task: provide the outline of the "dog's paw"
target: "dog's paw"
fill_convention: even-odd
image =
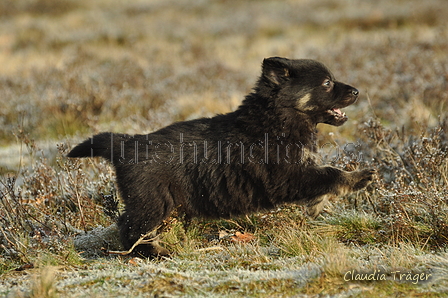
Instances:
[[[374,179],[377,173],[378,172],[374,169],[366,169],[364,170],[354,172],[355,176],[356,174],[356,180],[354,186],[354,190],[359,190],[365,187],[371,183]]]

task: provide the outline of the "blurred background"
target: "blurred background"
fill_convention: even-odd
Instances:
[[[404,129],[418,135],[420,130],[436,125],[447,115],[448,81],[448,0],[381,0],[377,1],[355,0],[246,1],[236,0],[172,0],[123,1],[105,0],[2,0],[0,4],[0,164],[3,174],[19,167],[23,135],[35,141],[47,155],[56,150],[56,143],[65,142],[75,143],[99,131],[147,133],[176,121],[228,112],[235,109],[255,84],[263,58],[273,56],[319,59],[332,70],[337,79],[357,87],[362,92],[359,102],[345,110],[351,121],[337,129],[321,125],[320,129],[324,140],[330,131],[333,139],[356,141],[355,127],[375,117],[386,127]]]
[[[29,274],[16,272],[31,267],[58,266],[70,276],[91,265],[80,258],[84,248],[76,248],[73,240],[76,236],[114,223],[122,209],[114,182],[114,171],[106,161],[99,159],[69,159],[64,156],[72,146],[98,132],[148,133],[176,121],[210,116],[235,110],[257,81],[263,59],[272,56],[317,59],[328,66],[338,80],[354,86],[361,91],[359,102],[344,109],[350,120],[341,127],[318,125],[321,156],[332,165],[345,170],[368,167],[378,169],[378,179],[364,190],[331,201],[317,221],[307,219],[302,206],[290,206],[248,217],[214,223],[197,221],[185,226],[175,217],[167,220],[162,242],[178,254],[174,262],[157,263],[152,274],[142,267],[142,286],[131,288],[135,275],[123,282],[104,277],[72,287],[59,271],[59,291],[67,296],[82,296],[83,290],[91,290],[87,297],[104,297],[105,286],[112,285],[108,293],[139,293],[155,289],[152,293],[189,293],[195,289],[207,296],[210,291],[243,291],[242,296],[258,295],[257,288],[268,297],[306,292],[320,296],[343,291],[345,296],[356,296],[351,283],[341,283],[343,273],[357,268],[358,272],[391,271],[433,272],[436,279],[426,287],[433,295],[418,291],[412,296],[404,282],[362,284],[367,297],[436,297],[437,293],[447,292],[448,192],[448,0],[297,0],[293,1],[243,0],[0,0],[0,276],[10,281],[0,283],[0,294],[11,292],[13,297],[45,297],[37,295],[15,295],[10,288],[34,278]],[[221,252],[204,255],[195,254],[196,249],[216,245],[203,235],[216,234],[224,228],[254,233],[258,240],[248,248],[230,244]],[[322,274],[304,285],[293,278],[276,278],[279,269],[292,272],[301,266],[311,268],[308,262],[314,262]],[[255,274],[247,285],[235,287],[233,272],[227,268],[248,269]],[[99,271],[113,274],[124,264],[108,267],[100,258]],[[205,282],[204,268],[222,271]],[[200,276],[199,281],[183,288],[186,276]],[[160,266],[168,266],[170,279],[164,279]],[[266,280],[256,273],[265,269],[272,270]],[[280,256],[269,254],[270,247],[279,247]],[[111,242],[104,247],[114,249]],[[74,286],[82,280],[74,278]]]

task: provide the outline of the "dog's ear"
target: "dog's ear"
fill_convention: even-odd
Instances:
[[[267,58],[263,60],[262,71],[263,76],[273,83],[278,85],[288,79],[290,74],[289,69],[289,59],[277,57],[270,57],[272,58]]]

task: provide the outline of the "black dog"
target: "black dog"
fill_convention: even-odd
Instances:
[[[275,57],[263,60],[262,73],[252,93],[248,95],[236,111],[223,115],[175,123],[150,134],[133,136],[124,134],[102,133],[78,145],[69,153],[67,157],[89,157],[100,156],[109,160],[115,167],[118,187],[127,209],[118,221],[123,245],[128,249],[143,235],[156,228],[175,210],[188,218],[195,217],[224,218],[272,208],[281,203],[290,202],[307,205],[311,216],[318,215],[327,196],[344,194],[364,188],[371,182],[375,173],[374,169],[349,172],[332,167],[317,165],[315,142],[316,124],[321,123],[339,126],[347,122],[347,116],[339,110],[353,103],[358,99],[358,90],[346,84],[336,81],[330,71],[321,63],[311,60],[292,60]],[[136,251],[146,256],[167,253],[161,247],[155,243],[148,245],[138,245]]]

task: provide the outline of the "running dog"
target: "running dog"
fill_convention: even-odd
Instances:
[[[235,111],[226,114],[175,123],[147,135],[129,135],[106,132],[96,135],[73,148],[67,157],[103,157],[112,163],[116,172],[116,181],[125,209],[118,222],[122,243],[127,250],[142,236],[155,229],[175,210],[187,218],[197,217],[210,218],[226,218],[274,208],[283,203],[294,203],[306,205],[312,217],[317,217],[328,196],[339,196],[362,189],[374,180],[375,170],[367,169],[348,172],[331,166],[319,165],[316,156],[316,124],[321,123],[337,126],[343,125],[349,118],[340,110],[356,102],[359,94],[357,89],[336,80],[331,72],[320,62],[306,59],[292,60],[284,58],[272,57],[263,60],[261,75],[252,91]],[[144,256],[167,254],[166,250],[155,242],[138,246],[134,251]]]

